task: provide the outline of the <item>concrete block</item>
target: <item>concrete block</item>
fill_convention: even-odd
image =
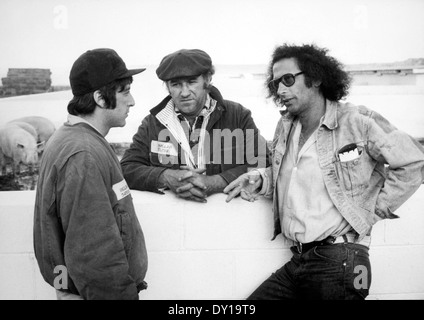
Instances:
[[[377,223],[372,227],[371,238],[371,246],[374,246],[385,245],[385,234],[386,224],[386,220],[382,220]]]
[[[415,246],[395,246],[375,247],[370,249],[370,257],[372,274],[372,278],[370,290],[370,295],[391,294],[412,294],[424,292],[424,277],[422,267],[424,263],[424,246],[419,245]]]
[[[185,248],[192,249],[200,249],[204,248],[215,249],[246,249],[269,248],[280,248],[285,245],[279,240],[271,241],[273,234],[273,215],[271,209],[271,202],[263,198],[252,203],[246,201],[239,198],[235,199],[229,203],[225,202],[226,195],[222,194],[217,194],[208,198],[208,204],[198,204],[198,211],[192,208],[185,213],[184,218],[184,225],[185,233],[184,242]]]
[[[0,294],[0,300],[31,300],[35,299],[34,265],[34,263],[29,254],[0,254],[0,281],[1,285]]]
[[[292,256],[288,246],[281,236],[271,242],[273,226],[270,200],[263,199],[250,203],[238,198],[229,203],[225,202],[226,195],[221,194],[210,196],[206,205],[183,200],[168,192],[164,195],[132,190],[132,194],[138,217],[145,233],[150,263],[146,279],[149,283],[149,289],[139,294],[141,299],[243,299]],[[370,255],[373,277],[369,299],[420,299],[424,292],[424,279],[421,266],[424,262],[424,248],[422,230],[424,218],[419,212],[423,197],[422,188],[396,212],[402,219],[381,221],[373,227]],[[0,192],[0,284],[0,299],[57,299],[54,290],[42,279],[33,254],[32,235],[34,191]]]
[[[150,254],[149,259],[150,261],[146,279],[149,285],[148,289],[140,293],[140,299],[147,300],[174,300],[221,299],[230,299],[233,297],[234,281],[234,255],[232,252],[212,251],[187,251],[185,252],[154,252]]]
[[[395,213],[401,218],[397,219],[386,220],[385,241],[386,245],[413,245],[424,244],[424,216],[422,208],[423,207],[424,191],[423,185],[419,190],[410,197]]]
[[[158,251],[181,250],[183,247],[183,220],[182,216],[185,209],[185,201],[178,199],[172,194],[168,194],[162,195],[131,190],[134,202],[135,209],[146,240],[146,245],[149,252]]]
[[[33,204],[31,205],[17,201],[15,204],[2,205],[0,231],[0,253],[28,253],[33,252],[33,212],[34,208]]]
[[[35,203],[35,191],[31,191],[29,190],[27,191],[4,191],[0,192],[0,195],[2,211],[0,211],[0,213],[6,213],[6,211],[3,211],[3,207],[7,207],[19,205],[25,207],[32,206],[32,211]],[[32,213],[33,215],[33,210]]]
[[[29,255],[33,259],[34,263],[34,267],[35,271],[34,270],[35,286],[35,300],[57,300],[56,296],[55,289],[46,282],[43,278],[41,274],[36,260],[34,254]]]

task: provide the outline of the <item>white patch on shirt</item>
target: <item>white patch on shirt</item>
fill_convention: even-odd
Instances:
[[[359,152],[357,148],[356,148],[353,150],[349,151],[339,154],[340,161],[342,162],[346,162],[354,160],[358,158],[359,158]]]
[[[157,153],[162,155],[173,156],[178,156],[178,155],[177,151],[172,143],[159,141],[152,140],[151,143],[151,152]]]
[[[112,188],[116,195],[118,201],[129,195],[130,195],[130,190],[125,180],[121,180],[123,181],[117,183],[112,186]]]

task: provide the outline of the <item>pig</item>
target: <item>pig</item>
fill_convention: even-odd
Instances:
[[[30,124],[26,122],[14,121],[12,122],[28,132],[38,141],[38,134],[35,128]]]
[[[6,170],[7,160],[12,161],[12,169],[13,175],[20,172],[20,164],[22,163],[31,167],[38,164],[38,151],[44,147],[44,142],[38,144],[33,135],[18,125],[19,124],[9,123],[0,127],[0,162],[2,173],[6,175]]]
[[[38,135],[37,142],[39,143],[43,143],[41,142],[47,143],[47,142],[56,129],[55,126],[52,121],[44,117],[38,116],[25,116],[27,117],[22,117],[11,121],[11,122],[8,123],[20,122],[24,122],[29,124],[33,126],[35,129]]]

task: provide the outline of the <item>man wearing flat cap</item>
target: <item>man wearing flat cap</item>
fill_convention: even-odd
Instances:
[[[210,56],[204,51],[197,49],[182,49],[164,57],[156,71],[158,78],[165,82],[169,94],[157,106],[150,110],[150,114],[144,118],[133,138],[133,142],[122,158],[121,163],[125,177],[131,189],[145,190],[160,193],[165,189],[171,189],[178,197],[204,203],[209,195],[221,192],[231,182],[250,168],[265,167],[268,163],[268,154],[265,139],[260,135],[249,110],[238,103],[224,99],[216,87],[211,85],[214,69]]]
[[[74,63],[70,72],[70,83],[74,97],[68,104],[68,121],[54,133],[46,147],[41,161],[36,196],[34,219],[34,251],[43,279],[56,289],[58,299],[69,300],[94,299],[137,300],[139,291],[146,288],[144,280],[147,269],[147,254],[143,233],[135,212],[129,188],[123,176],[119,161],[105,137],[112,127],[124,127],[129,110],[135,103],[130,91],[133,75],[140,73],[146,69],[136,69],[128,70],[123,60],[113,49],[92,49],[81,55]]]

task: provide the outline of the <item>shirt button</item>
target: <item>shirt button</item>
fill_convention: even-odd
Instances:
[[[278,166],[280,164],[280,160],[278,159],[276,159],[275,162]]]

